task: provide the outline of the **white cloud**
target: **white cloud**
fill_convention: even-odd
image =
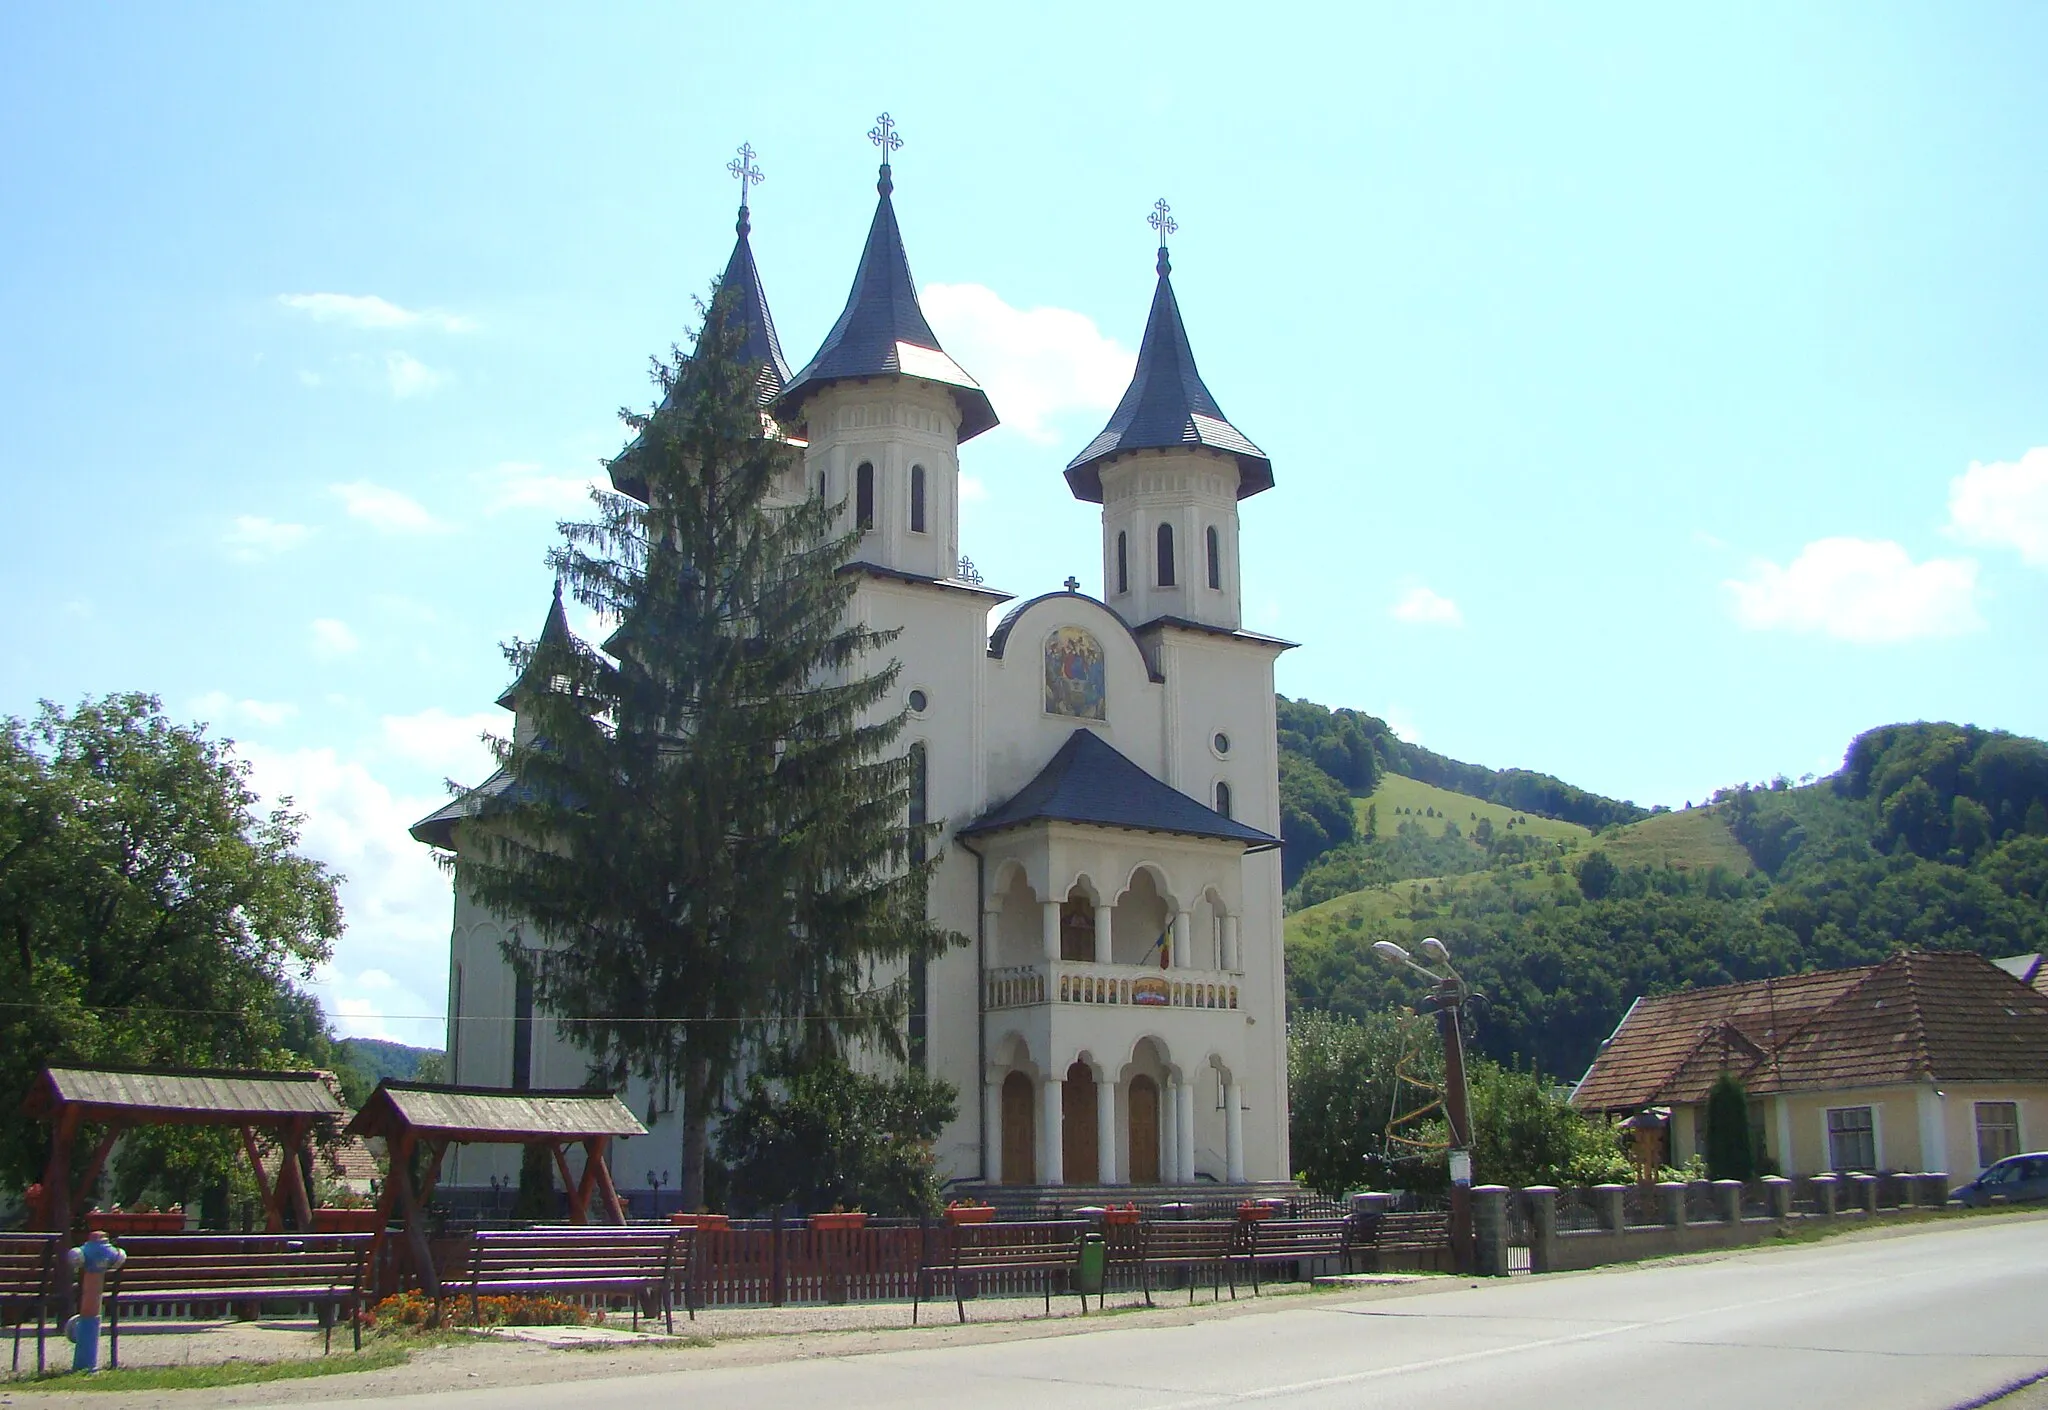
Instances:
[[[397,795],[362,765],[327,748],[284,751],[244,744],[238,751],[251,762],[253,787],[271,802],[288,795],[305,820],[299,849],[345,876],[340,891],[348,926],[331,963],[316,971],[313,986],[344,1035],[392,1038],[439,1047],[443,1041],[452,891],[429,849],[411,839],[406,829],[445,800]]]
[[[261,726],[274,728],[287,722],[298,714],[298,706],[288,702],[270,702],[252,699],[237,700],[223,691],[213,690],[199,697],[192,704],[193,712],[218,724],[239,720]]]
[[[1129,383],[1136,355],[1099,331],[1092,319],[1080,312],[1054,307],[1017,310],[993,291],[979,284],[930,284],[921,291],[922,306],[949,352],[985,386],[1005,425],[1044,445],[1060,440],[1060,432],[1050,423],[1067,412],[1112,410]]]
[[[1389,609],[1389,615],[1396,620],[1421,625],[1461,626],[1463,622],[1462,613],[1454,601],[1437,593],[1426,586],[1417,585],[1406,590]]]
[[[374,295],[350,295],[333,293],[281,294],[277,301],[285,308],[305,315],[315,322],[371,330],[420,327],[446,332],[465,332],[475,329],[473,319],[440,310],[415,310],[406,308]]]
[[[510,717],[496,711],[454,715],[435,707],[414,714],[382,717],[381,724],[385,744],[394,754],[433,770],[438,777],[479,784],[494,766],[494,760],[479,736],[487,731],[503,735]]]
[[[393,351],[385,354],[385,373],[388,386],[393,396],[404,399],[430,392],[445,380],[444,374],[429,367],[407,352]]]
[[[1972,463],[1966,472],[1950,484],[1948,532],[1967,542],[2012,548],[2030,565],[2048,567],[2048,447],[2035,447],[2015,462]]]
[[[601,473],[578,476],[549,474],[540,463],[507,460],[472,477],[487,492],[486,512],[492,514],[517,510],[540,510],[554,516],[568,516],[591,510],[590,490],[595,486],[609,491],[609,478]]]
[[[1977,563],[1968,559],[1929,559],[1917,564],[1897,542],[1836,537],[1813,541],[1786,567],[1758,560],[1747,579],[1728,580],[1737,622],[1749,629],[1816,633],[1851,642],[1882,643],[1966,633],[1984,626],[1976,605]]]
[[[222,539],[231,557],[241,562],[255,562],[274,557],[296,546],[306,538],[310,531],[302,524],[275,521],[262,516],[245,515],[235,517]]]
[[[403,492],[367,481],[332,484],[330,491],[342,499],[348,514],[369,524],[383,533],[418,533],[441,531],[445,526],[420,503]]]
[[[311,624],[312,644],[315,655],[323,659],[332,659],[353,653],[359,648],[360,643],[355,633],[342,621],[330,618],[317,619]]]
[[[323,385],[323,379],[319,374],[307,369],[300,369],[297,374],[297,378],[302,385],[312,389]]]

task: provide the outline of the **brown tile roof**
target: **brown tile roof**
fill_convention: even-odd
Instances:
[[[1930,1081],[2048,1081],[2048,999],[1977,954],[1958,952],[1913,952],[1870,966],[1642,999],[1629,1012],[1574,1093],[1573,1103],[1584,1110],[1619,1111],[1702,1101],[1723,1069],[1741,1076],[1752,1095]]]

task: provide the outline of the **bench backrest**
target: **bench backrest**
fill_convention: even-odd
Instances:
[[[1344,1252],[1354,1226],[1345,1218],[1319,1219],[1274,1219],[1247,1221],[1254,1250],[1261,1257],[1270,1255],[1311,1257],[1326,1253],[1333,1254]]]
[[[960,1224],[952,1229],[953,1262],[960,1267],[988,1266],[1046,1266],[1072,1260],[1088,1225],[1080,1221],[1033,1221],[1006,1223]]]
[[[1232,1219],[1210,1219],[1206,1220],[1151,1220],[1146,1227],[1146,1256],[1155,1260],[1211,1260],[1224,1258],[1235,1251],[1241,1234],[1239,1221]]]
[[[12,1299],[36,1297],[52,1289],[57,1257],[58,1240],[55,1234],[10,1234],[0,1234],[0,1297]]]
[[[218,1291],[223,1297],[272,1289],[353,1289],[359,1285],[373,1234],[184,1235],[127,1237],[116,1241],[127,1254],[126,1264],[111,1275],[110,1290],[130,1300],[165,1291],[192,1292]]]
[[[1391,1211],[1370,1217],[1373,1237],[1380,1242],[1440,1241],[1448,1237],[1450,1218],[1449,1213],[1438,1211]]]
[[[480,1231],[473,1235],[470,1269],[479,1282],[529,1276],[538,1277],[615,1276],[658,1278],[670,1272],[684,1231],[679,1229],[584,1228],[511,1231]]]

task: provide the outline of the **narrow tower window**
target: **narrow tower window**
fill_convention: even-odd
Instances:
[[[858,529],[864,532],[873,528],[875,515],[875,472],[872,463],[864,462],[858,466],[856,473],[856,520]]]
[[[1220,535],[1216,526],[1211,526],[1206,530],[1207,572],[1208,587],[1213,590],[1221,590],[1221,564]]]
[[[827,498],[827,476],[825,470],[820,470],[818,478],[818,496],[821,501]]]
[[[1173,532],[1170,524],[1162,523],[1157,528],[1157,580],[1160,587],[1173,587],[1176,582],[1174,556]]]
[[[1128,593],[1128,552],[1127,535],[1125,531],[1119,531],[1116,538],[1115,559],[1116,591],[1119,595]]]
[[[530,1090],[532,1083],[532,1052],[534,1021],[534,992],[530,966],[523,963],[515,967],[514,1024],[512,1034],[512,1062],[511,1087],[518,1091]]]
[[[910,486],[910,532],[926,533],[926,471],[922,465],[913,465],[911,469]]]
[[[1215,811],[1227,818],[1232,817],[1232,800],[1230,787],[1227,782],[1220,781],[1216,784],[1215,795]]]
[[[910,857],[913,865],[922,866],[928,858],[927,841],[922,831],[929,819],[927,750],[923,741],[911,743],[908,751],[910,768],[908,819],[911,828]],[[928,967],[926,959],[920,955],[911,960],[909,977],[908,1045],[911,1064],[922,1069],[926,1064],[928,1029]]]

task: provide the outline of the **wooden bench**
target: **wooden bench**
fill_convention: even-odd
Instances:
[[[1429,1255],[1433,1261],[1439,1261],[1449,1253],[1450,1215],[1441,1211],[1385,1211],[1357,1216],[1360,1230],[1357,1247],[1371,1254],[1372,1271],[1384,1271],[1392,1257]]]
[[[576,1226],[512,1231],[480,1231],[471,1235],[464,1281],[456,1289],[468,1293],[474,1322],[481,1297],[531,1293],[570,1293],[626,1297],[631,1303],[635,1328],[643,1311],[662,1314],[667,1329],[673,1331],[674,1288],[682,1274],[677,1257],[686,1231],[675,1228]]]
[[[1144,1292],[1147,1304],[1151,1304],[1155,1270],[1182,1270],[1187,1273],[1190,1302],[1194,1301],[1201,1274],[1206,1272],[1211,1280],[1213,1297],[1220,1301],[1222,1286],[1227,1277],[1234,1301],[1236,1284],[1233,1259],[1239,1253],[1243,1236],[1242,1224],[1236,1219],[1204,1219],[1200,1220],[1150,1220],[1144,1225]]]
[[[913,1298],[913,1325],[917,1323],[920,1305],[927,1295],[929,1278],[941,1266],[952,1276],[958,1319],[964,1324],[967,1283],[987,1274],[1040,1274],[1048,1315],[1055,1275],[1064,1275],[1079,1298],[1084,1316],[1087,1301],[1074,1277],[1081,1240],[1089,1225],[1080,1221],[1032,1221],[1007,1223],[959,1224],[948,1228],[941,1264],[921,1270]]]
[[[331,1349],[333,1323],[343,1307],[360,1312],[371,1234],[295,1234],[127,1236],[115,1241],[128,1254],[124,1265],[110,1274],[104,1301],[110,1340],[110,1364],[118,1368],[121,1309],[125,1305],[156,1303],[229,1304],[269,1301],[306,1302],[320,1308],[326,1349]],[[355,1348],[361,1347],[360,1316],[350,1316]]]
[[[1330,1218],[1242,1220],[1244,1235],[1238,1256],[1249,1265],[1254,1293],[1259,1291],[1261,1265],[1288,1264],[1336,1259],[1347,1273],[1364,1234],[1361,1224],[1351,1217]]]
[[[60,1242],[56,1235],[44,1233],[0,1233],[0,1318],[11,1320],[14,1329],[12,1371],[19,1372],[22,1336],[32,1312],[36,1330],[36,1370],[39,1375],[45,1371],[45,1348],[48,1323],[57,1299],[57,1276]]]

